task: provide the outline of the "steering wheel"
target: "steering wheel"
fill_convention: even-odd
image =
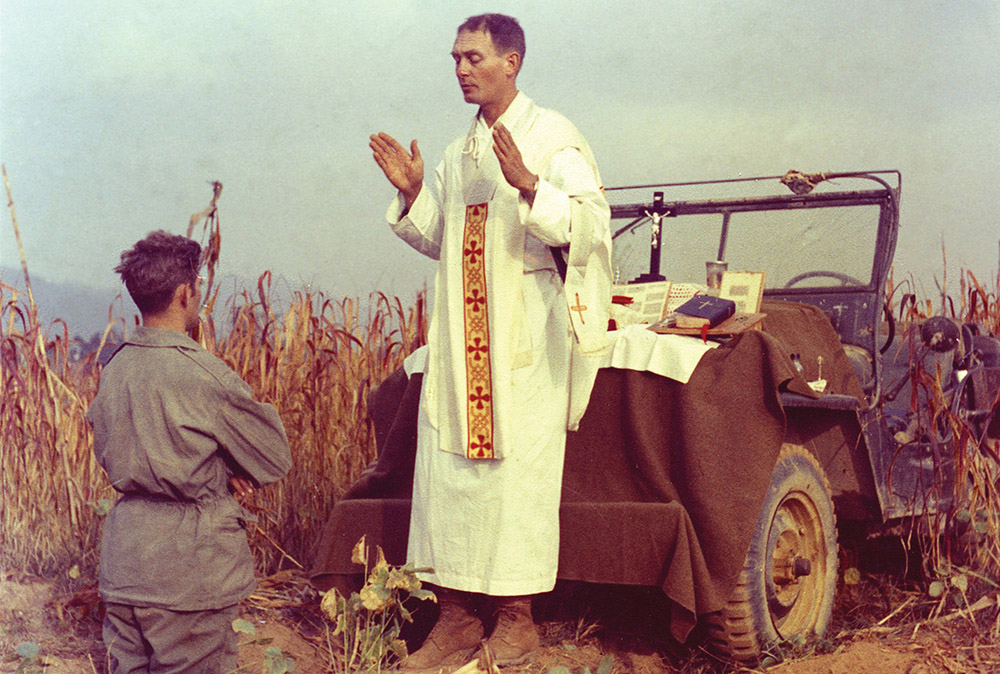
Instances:
[[[863,286],[867,284],[849,275],[838,272],[832,271],[817,270],[817,271],[804,272],[795,276],[786,283],[785,288],[789,288],[798,283],[807,279],[814,278],[826,277],[835,279],[841,282],[841,285],[856,285]]]

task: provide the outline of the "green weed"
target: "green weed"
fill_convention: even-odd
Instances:
[[[366,581],[360,591],[344,597],[335,589],[328,591],[321,600],[321,607],[334,626],[332,635],[341,639],[340,657],[334,663],[336,672],[380,672],[393,662],[405,658],[407,654],[405,643],[399,636],[403,622],[413,622],[412,614],[405,604],[407,598],[423,601],[438,601],[433,592],[422,587],[415,573],[429,569],[418,570],[410,565],[391,567],[386,561],[381,547],[377,547],[377,557],[369,570],[369,553],[363,536],[353,550],[352,561],[365,567]]]

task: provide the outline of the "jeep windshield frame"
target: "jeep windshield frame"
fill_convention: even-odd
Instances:
[[[893,323],[885,311],[885,285],[891,267],[898,234],[901,176],[897,170],[811,175],[815,183],[801,193],[789,193],[788,175],[607,188],[606,193],[611,206],[615,276],[618,283],[665,280],[706,285],[706,262],[728,261],[730,270],[765,271],[764,298],[810,303],[824,310],[844,344],[857,345],[872,355],[873,371],[865,391],[871,406],[877,401],[882,381],[879,352],[892,337]],[[693,193],[705,198],[672,198]]]

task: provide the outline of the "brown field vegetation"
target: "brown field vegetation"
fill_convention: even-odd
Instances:
[[[289,566],[300,566],[332,506],[374,455],[374,443],[367,420],[366,401],[368,391],[401,365],[403,358],[423,342],[426,326],[423,292],[411,307],[378,292],[364,302],[349,298],[334,300],[320,293],[296,292],[289,305],[276,308],[270,300],[271,274],[265,271],[255,289],[239,292],[225,310],[225,324],[218,327],[213,317],[218,291],[212,289],[221,243],[216,202],[222,187],[217,182],[209,208],[192,216],[188,237],[201,225],[208,281],[206,310],[198,336],[203,345],[228,363],[252,388],[258,399],[274,404],[280,414],[293,451],[293,469],[285,479],[260,491],[246,504],[260,519],[250,542],[260,571],[266,575]],[[0,407],[0,568],[15,568],[49,576],[77,566],[82,572],[94,570],[100,518],[115,497],[93,455],[86,410],[97,390],[101,367],[96,352],[78,363],[71,360],[68,328],[61,321],[47,327],[40,324],[22,252],[27,294],[0,282],[0,319],[4,328],[0,348],[0,379],[5,387]],[[119,340],[131,328],[121,319],[109,323],[102,340]]]
[[[259,398],[277,406],[293,449],[294,468],[285,479],[262,490],[247,505],[261,518],[252,543],[259,569],[267,574],[303,559],[333,504],[374,456],[373,438],[365,416],[367,391],[399,366],[410,351],[422,342],[425,320],[422,295],[413,307],[405,307],[399,299],[377,294],[364,303],[354,299],[332,300],[319,293],[296,293],[291,305],[278,312],[268,301],[268,275],[261,278],[257,295],[244,292],[232,306],[224,337],[217,337],[213,320],[205,320],[203,342],[246,380]],[[0,568],[18,568],[45,575],[67,570],[74,565],[94,566],[100,516],[115,496],[93,456],[85,409],[96,394],[101,369],[94,353],[78,363],[71,360],[66,326],[52,335],[40,325],[32,301],[4,284],[0,289],[4,335],[0,353],[0,375],[6,391],[0,409],[3,449],[0,458],[0,487],[4,498],[0,507]]]
[[[274,404],[281,414],[293,451],[294,467],[288,477],[257,492],[248,506],[259,516],[258,530],[250,537],[259,572],[265,576],[302,567],[335,501],[374,457],[374,441],[366,410],[366,393],[402,364],[403,359],[424,340],[427,319],[423,292],[412,305],[379,293],[365,300],[328,298],[321,293],[298,291],[286,307],[272,304],[270,273],[263,274],[255,288],[244,290],[226,307],[213,310],[214,295],[199,335],[203,344],[234,368],[260,399]],[[101,370],[96,353],[74,362],[66,324],[41,325],[29,285],[25,294],[0,281],[0,382],[0,570],[58,580],[67,591],[77,592],[94,581],[101,518],[115,497],[92,453],[86,409],[96,392]],[[968,537],[962,543],[942,543],[942,537],[928,535],[927,578],[945,582],[945,591],[928,603],[924,595],[906,600],[909,614],[919,606],[938,617],[996,588],[1000,572],[1000,499],[990,457],[972,449],[980,441],[953,412],[932,372],[918,381],[933,401],[931,423],[950,425],[962,484],[971,486],[962,495],[961,512],[941,515],[948,521],[929,525],[940,531],[957,519],[981,524],[981,535]],[[942,312],[963,321],[977,322],[994,334],[1000,334],[1000,276],[985,287],[970,271],[959,274],[959,292],[934,300],[903,300],[909,289],[907,282],[889,285],[896,311],[909,322]],[[221,243],[214,201],[198,216],[210,254],[208,262],[212,274]],[[110,322],[103,338],[111,341],[131,327],[121,319]],[[578,622],[573,643],[581,643],[594,630]],[[840,616],[843,629],[856,629],[848,617]],[[684,671],[704,671],[704,661]],[[901,607],[889,604],[881,616]],[[848,600],[858,592],[848,587]]]
[[[915,421],[931,438],[940,439],[941,451],[955,458],[954,504],[951,510],[912,523],[907,535],[919,537],[924,550],[924,564],[929,577],[948,585],[969,574],[996,587],[1000,579],[1000,484],[997,473],[1000,462],[1000,442],[987,439],[984,425],[970,422],[962,413],[948,393],[942,390],[941,372],[918,367],[912,367],[912,406],[923,410]],[[934,315],[947,316],[962,324],[977,324],[986,334],[1000,335],[1000,271],[991,286],[983,285],[971,271],[963,270],[959,275],[959,289],[956,295],[947,294],[943,285],[938,300],[920,299],[910,290],[912,283],[908,280],[895,285],[891,274],[887,287],[890,309],[898,315],[901,325],[917,324]],[[919,345],[909,343],[911,360],[919,350]],[[927,405],[922,408],[915,403],[918,396],[925,397]],[[992,400],[992,410],[1000,409],[1000,400]],[[950,532],[945,537],[932,534]]]

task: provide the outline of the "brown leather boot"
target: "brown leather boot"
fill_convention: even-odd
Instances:
[[[473,611],[471,598],[468,594],[452,590],[437,589],[440,608],[440,617],[420,648],[405,659],[400,669],[404,671],[429,670],[438,668],[465,664],[471,659],[482,639],[484,631],[482,623]]]
[[[492,634],[486,641],[479,655],[481,663],[494,664],[498,666],[521,665],[527,660],[530,653],[538,648],[540,643],[539,635],[531,614],[531,598],[527,596],[497,598],[497,622]]]

